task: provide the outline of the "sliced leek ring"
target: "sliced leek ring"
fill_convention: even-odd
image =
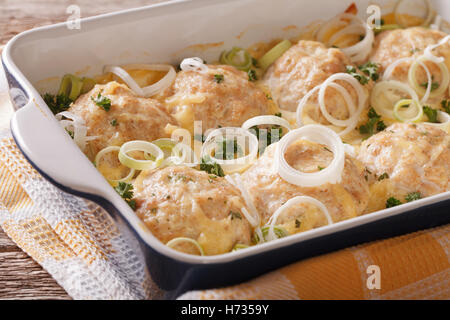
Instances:
[[[423,108],[420,104],[419,101],[411,99],[403,99],[399,101],[398,101],[394,107],[393,112],[396,119],[402,122],[408,123],[415,122],[419,122],[423,117],[424,111],[423,113]],[[416,106],[417,111],[416,113],[402,114],[400,109],[406,107],[404,106],[408,106],[408,110],[410,110],[412,105]],[[409,118],[408,115],[412,115]]]
[[[122,145],[120,149],[119,156],[119,160],[123,165],[132,169],[139,170],[149,170],[157,168],[161,164],[164,159],[164,153],[159,147],[152,143],[145,141],[131,141]],[[128,153],[133,151],[141,151],[145,153],[149,154],[154,157],[155,160],[139,160],[135,159],[128,155]]]
[[[249,248],[249,246],[247,245],[240,244],[236,244],[232,250],[233,252]]]
[[[220,62],[223,64],[229,65],[233,66],[239,70],[244,71],[249,71],[252,66],[252,58],[250,54],[246,50],[239,47],[233,47],[231,51],[223,51],[220,57]],[[242,61],[237,61],[237,60],[241,60]]]
[[[90,91],[96,85],[96,81],[95,80],[91,78],[84,77],[82,78],[83,86],[82,84],[81,94],[84,94]]]
[[[437,63],[423,56],[417,59],[411,66],[409,70],[408,76],[408,80],[412,88],[417,92],[423,96],[427,95],[427,91],[429,91],[429,97],[437,97],[443,95],[448,89],[450,82],[450,74],[445,62],[441,62]],[[427,88],[423,88],[418,82],[416,76],[417,69],[420,64],[429,74],[428,68],[423,64],[425,61],[429,61],[435,63],[440,69],[442,77],[441,83],[440,83],[439,87],[431,91]],[[431,87],[432,83],[428,83],[428,87]]]
[[[270,50],[260,59],[259,59],[258,63],[261,68],[266,69],[272,64],[280,57],[289,49],[292,47],[292,43],[288,40],[283,40]]]
[[[64,75],[59,88],[58,95],[59,95],[63,94],[67,96],[73,101],[74,101],[78,98],[81,93],[83,86],[83,81],[79,78],[71,74],[67,74],[65,75]]]
[[[120,152],[120,147],[116,146],[111,146],[103,149],[96,155],[94,163],[97,169],[99,169],[98,165],[103,156],[108,153],[113,152]],[[134,176],[136,171],[134,170],[136,169],[131,168],[128,175],[125,177],[121,179],[115,180],[117,179],[110,179],[107,177],[105,177],[111,185],[115,186],[120,182],[130,182]]]
[[[179,238],[175,238],[166,243],[166,247],[167,246],[173,249],[174,246],[182,242],[187,242],[192,244],[196,246],[199,251],[201,256],[203,256],[205,255],[204,251],[202,247],[197,241],[190,238],[182,237],[177,237]]]

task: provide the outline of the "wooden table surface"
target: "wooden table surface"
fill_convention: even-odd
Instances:
[[[164,0],[128,0],[124,1],[114,0],[0,0],[0,46],[4,45],[13,36],[21,32],[34,27],[65,21],[69,15],[65,12],[68,6],[74,4],[80,7],[82,17],[86,17],[114,11],[157,3]],[[70,299],[66,292],[57,284],[55,280],[34,261],[11,241],[0,228],[0,299]],[[5,92],[0,90],[0,130],[8,124],[12,111]],[[0,68],[0,77],[4,77],[2,72]],[[0,79],[0,89],[2,83]]]

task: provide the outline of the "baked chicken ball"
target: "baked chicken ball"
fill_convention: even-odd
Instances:
[[[383,32],[376,37],[374,50],[373,50],[369,60],[378,63],[382,72],[386,70],[388,66],[400,59],[407,58],[417,58],[423,55],[426,48],[431,45],[434,45],[448,35],[440,31],[421,27],[414,27],[412,28],[392,30]],[[413,61],[407,61],[398,65],[393,72],[391,78],[402,81],[407,81],[408,77],[408,71]],[[433,50],[433,55],[440,57],[444,57],[446,65],[450,70],[450,43],[446,43]],[[426,62],[426,64],[434,76],[436,81],[440,82],[440,69],[434,64]],[[422,68],[418,69],[417,76],[420,83],[426,82],[427,77]]]
[[[409,194],[419,192],[423,198],[450,190],[450,135],[440,129],[428,124],[410,124],[398,123],[389,127],[384,131],[373,136],[364,142],[361,147],[358,158],[366,167],[371,180],[374,184],[371,188],[372,197],[368,210],[372,211],[384,209],[387,198],[394,197],[404,202],[404,198]]]
[[[136,203],[136,213],[159,240],[165,243],[175,238],[184,237],[196,240],[202,247],[206,255],[215,255],[230,252],[236,244],[251,245],[252,228],[242,212],[245,203],[241,196],[240,192],[223,178],[214,176],[205,172],[186,167],[168,167],[163,169],[142,172],[134,182],[134,187]],[[195,247],[188,243],[179,244],[176,249],[189,253],[198,254]]]
[[[175,124],[174,119],[169,115],[165,111],[161,104],[156,100],[137,97],[131,90],[127,87],[116,82],[110,82],[104,85],[97,85],[89,92],[79,97],[71,106],[68,111],[79,116],[85,120],[87,128],[87,135],[96,138],[88,143],[85,152],[92,161],[98,152],[104,148],[112,145],[119,146],[126,142],[134,140],[143,140],[150,141],[168,136],[164,129],[167,124]],[[110,99],[110,103],[102,98]]]
[[[295,112],[300,102],[305,95],[317,86],[320,85],[331,76],[337,73],[346,73],[346,66],[353,66],[348,57],[340,50],[336,48],[328,48],[323,44],[319,42],[301,40],[287,51],[269,67],[264,77],[265,82],[271,93],[272,97],[281,109]],[[329,113],[334,117],[338,119],[347,119],[349,115],[346,103],[343,97],[336,89],[330,87],[326,90],[325,97],[326,107]],[[309,99],[308,103],[317,106],[308,112],[313,120],[324,124],[328,123],[319,111],[317,94],[315,94]],[[350,94],[356,105],[358,101],[355,90],[346,82],[337,80],[336,82],[344,87]]]
[[[446,34],[438,30],[420,27],[414,27],[412,28],[391,30],[385,31],[376,37],[374,49],[369,60],[379,63],[383,70],[398,59],[410,57],[417,57],[423,54],[425,49],[429,46],[437,43],[446,36]],[[433,54],[445,57],[447,62],[450,63],[450,44],[444,44],[433,51]]]
[[[230,66],[222,65],[207,65],[207,72],[189,71],[180,71],[171,87],[165,90],[160,96],[165,102],[168,111],[178,122],[180,126],[193,132],[194,121],[202,121],[203,132],[211,128],[226,127],[239,127],[247,120],[256,116],[268,114],[268,99],[263,91],[250,82],[248,74]]]
[[[264,78],[271,92],[273,98],[278,104],[281,109],[292,111],[296,111],[299,101],[312,89],[323,82],[333,74],[346,71],[346,66],[351,64],[350,60],[339,49],[333,48],[328,48],[323,44],[319,42],[301,40],[287,51],[268,68]]]
[[[274,165],[274,157],[277,145],[275,144],[268,147],[262,157],[242,175],[242,180],[265,224],[276,210],[289,200],[298,196],[309,196],[322,202],[328,210],[333,223],[360,215],[364,210],[368,202],[369,192],[368,185],[364,177],[363,168],[358,161],[347,156],[345,162],[341,184],[327,184],[317,187],[302,187],[288,183],[280,177]],[[307,173],[317,172],[328,166],[333,159],[333,154],[326,146],[304,140],[298,140],[287,148],[285,158],[288,164],[295,169]],[[310,206],[303,205],[283,214],[277,221],[278,225],[289,224],[288,231],[295,233],[322,226],[327,224],[324,214],[316,208],[315,212],[311,212]]]

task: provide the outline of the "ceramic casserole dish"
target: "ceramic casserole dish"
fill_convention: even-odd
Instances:
[[[287,37],[292,30],[284,27],[291,25],[302,27],[320,19],[330,19],[354,1],[320,0],[316,1],[300,0],[181,0],[89,18],[81,19],[81,28],[72,30],[63,23],[34,29],[18,35],[8,43],[2,54],[2,59],[16,111],[11,122],[13,137],[24,155],[41,174],[63,191],[94,201],[107,210],[120,226],[129,230],[139,241],[151,276],[160,288],[168,292],[167,297],[175,297],[188,290],[218,287],[239,283],[301,259],[362,243],[450,223],[450,192],[445,193],[396,207],[369,214],[243,250],[222,255],[205,257],[188,255],[170,249],[157,240],[67,135],[44,102],[35,85],[40,80],[82,70],[87,75],[101,74],[103,65],[162,61],[175,64],[185,57],[201,54],[206,60],[216,58],[224,48],[235,46],[247,47],[255,42]],[[435,0],[433,4],[442,17],[450,19],[450,3],[445,0]],[[365,19],[369,0],[354,0],[360,9],[360,16]],[[198,53],[192,44],[220,43]],[[376,1],[388,6],[393,1]],[[245,31],[242,37],[236,37]]]

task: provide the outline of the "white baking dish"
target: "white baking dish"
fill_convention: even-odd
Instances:
[[[7,44],[2,56],[12,95],[17,109],[11,124],[13,135],[20,149],[38,171],[63,190],[94,200],[107,209],[121,223],[134,231],[146,253],[149,269],[154,279],[163,289],[179,292],[189,289],[224,285],[244,280],[305,257],[354,244],[450,222],[450,192],[352,219],[244,250],[219,256],[201,257],[183,254],[168,248],[156,239],[65,133],[43,101],[37,88],[52,87],[56,91],[56,84],[50,81],[42,82],[40,80],[80,71],[84,75],[101,74],[104,64],[116,64],[160,62],[178,63],[182,58],[194,55],[209,60],[216,59],[221,51],[234,45],[245,47],[259,41],[293,36],[300,30],[286,27],[294,25],[300,28],[320,19],[329,19],[342,11],[354,1],[317,0],[313,1],[303,0],[183,0],[83,19],[80,30],[69,30],[64,23],[31,30],[18,35]],[[450,19],[450,1],[437,0],[432,3],[444,18]],[[369,1],[356,1],[363,18]],[[389,11],[394,1],[376,1],[383,4],[382,9]],[[217,43],[206,50],[189,45]]]

